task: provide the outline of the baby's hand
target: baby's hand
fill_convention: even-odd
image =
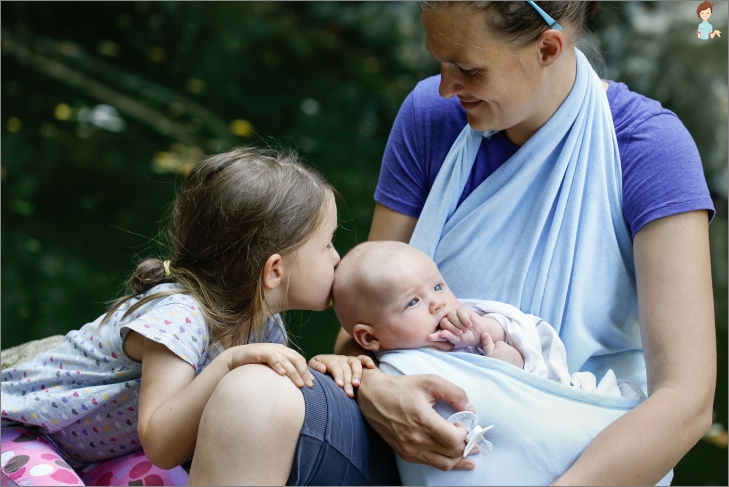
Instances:
[[[367,355],[351,356],[328,354],[314,356],[309,362],[310,367],[322,373],[329,373],[338,385],[343,388],[346,394],[350,397],[354,397],[354,392],[353,387],[359,386],[362,373],[362,366],[372,369],[376,367],[372,358]]]
[[[462,307],[458,309],[450,312],[441,320],[440,325],[441,330],[434,333],[428,336],[429,341],[447,341],[455,345],[462,346],[478,345],[481,344],[480,335],[485,329],[483,318],[478,315],[473,309],[466,307]]]
[[[504,341],[500,341],[494,342],[491,336],[486,332],[482,333],[480,338],[482,343],[484,356],[493,358],[504,361],[522,369],[524,368],[524,360],[520,352],[514,347],[508,344]]]

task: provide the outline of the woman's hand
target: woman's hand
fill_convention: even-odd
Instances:
[[[280,375],[289,377],[296,386],[300,388],[304,386],[313,387],[313,378],[308,369],[305,358],[297,352],[281,344],[269,343],[258,343],[232,347],[226,350],[228,369],[232,370],[237,367],[248,364],[262,364],[267,365]]]
[[[372,358],[366,355],[351,356],[328,354],[314,356],[309,362],[310,367],[322,373],[330,373],[338,386],[343,388],[346,394],[350,397],[354,397],[354,391],[353,387],[359,386],[362,374],[362,366],[373,370],[376,366]]]
[[[367,421],[377,432],[404,460],[412,463],[427,464],[445,471],[453,469],[475,469],[475,461],[463,457],[467,432],[464,426],[450,424],[432,408],[439,399],[449,404],[457,411],[467,410],[476,413],[475,408],[470,403],[464,390],[436,375],[389,376],[376,369],[364,371],[358,395],[358,404]]]

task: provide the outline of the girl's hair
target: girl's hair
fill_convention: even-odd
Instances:
[[[286,151],[240,147],[228,152],[208,157],[194,167],[174,202],[169,229],[168,276],[163,260],[151,258],[141,262],[127,283],[127,295],[117,300],[106,315],[104,322],[130,298],[145,292],[160,283],[176,283],[183,289],[152,294],[140,300],[125,313],[125,317],[155,298],[185,292],[197,300],[214,340],[226,347],[262,340],[267,316],[272,314],[265,301],[262,282],[263,267],[268,257],[276,253],[286,256],[295,253],[322,224],[329,204],[334,205],[334,190],[318,171],[300,161],[295,151]]]
[[[534,8],[524,1],[498,1],[456,2],[445,1],[443,2],[421,2],[422,8],[428,9],[461,7],[468,6],[482,12],[488,12],[492,15],[486,15],[486,25],[501,36],[504,41],[514,43],[519,47],[527,45],[535,41],[548,27],[545,21]],[[599,8],[598,2],[590,1],[562,1],[558,2],[537,2],[540,7],[556,21],[563,25],[570,24],[576,28],[575,39],[579,38],[588,20],[596,13]]]
[[[705,10],[708,9],[713,13],[713,4],[708,1],[705,1],[699,5],[696,12],[699,19],[702,20],[700,14],[700,12]]]

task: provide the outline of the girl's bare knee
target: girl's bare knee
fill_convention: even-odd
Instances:
[[[268,429],[270,434],[276,434],[280,429],[303,425],[303,421],[305,409],[303,397],[299,388],[294,385],[288,377],[280,376],[267,366],[252,364],[239,367],[227,374],[219,383],[206,406],[204,416],[214,416],[220,419],[216,422],[221,429],[222,434],[239,434],[244,432],[251,433],[254,429],[258,435]]]
[[[219,383],[206,406],[200,422],[197,444],[190,472],[190,485],[203,484],[209,485],[238,484],[272,485],[285,483],[292,464],[305,414],[305,407],[302,392],[286,377],[279,376],[267,366],[247,365],[236,368],[225,376]]]

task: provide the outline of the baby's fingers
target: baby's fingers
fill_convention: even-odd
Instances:
[[[447,331],[452,334],[459,335],[463,333],[463,330],[453,322],[455,320],[457,323],[457,318],[455,315],[451,317],[451,314],[455,314],[452,312],[445,317],[440,321],[440,326],[443,331]]]
[[[462,328],[467,329],[472,326],[472,320],[471,318],[472,314],[472,310],[466,307],[462,307],[455,311],[456,316],[459,323]]]
[[[439,332],[442,339],[449,342],[457,345],[461,343],[461,337],[452,333],[451,332],[446,330],[441,330],[443,331]]]
[[[480,337],[483,347],[484,352],[483,352],[485,356],[489,356],[494,353],[495,349],[495,345],[491,336],[487,332],[483,332]]]
[[[431,334],[427,336],[427,340],[429,341],[436,342],[444,342],[449,341],[442,335],[445,333],[449,333],[451,332],[446,332],[441,330],[441,331],[436,332]]]

